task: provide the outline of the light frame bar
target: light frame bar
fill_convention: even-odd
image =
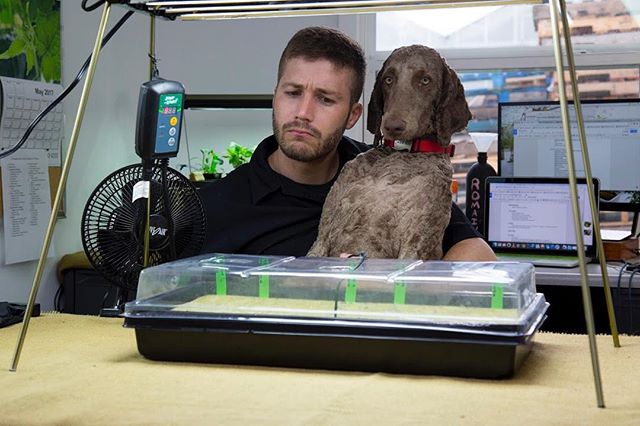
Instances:
[[[440,8],[496,6],[502,6],[518,4],[543,4],[545,0],[323,0],[302,2],[289,0],[185,0],[181,1],[171,0],[155,0],[145,1],[126,0],[118,2],[153,15],[163,16],[172,19],[180,17],[183,21],[206,20],[219,20],[320,15],[340,15]]]

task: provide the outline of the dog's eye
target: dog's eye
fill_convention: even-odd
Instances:
[[[430,82],[430,78],[426,77],[423,77],[420,81],[421,84],[424,85],[428,85]]]
[[[385,77],[384,79],[384,83],[388,85],[391,85],[393,83],[394,79],[391,77]]]

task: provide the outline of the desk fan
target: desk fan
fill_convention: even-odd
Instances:
[[[118,316],[123,305],[129,299],[129,292],[136,289],[140,272],[145,267],[198,254],[204,241],[206,223],[202,202],[190,181],[177,171],[168,167],[168,158],[177,155],[181,123],[184,88],[180,83],[163,80],[153,80],[142,85],[139,100],[136,136],[136,152],[142,159],[142,164],[129,165],[114,172],[102,181],[88,199],[82,217],[81,233],[84,250],[93,267],[119,289],[116,307],[100,311],[103,316]]]

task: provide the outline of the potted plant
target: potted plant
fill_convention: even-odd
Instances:
[[[201,149],[202,159],[201,157],[200,164],[196,165],[195,170],[191,171],[188,178],[193,182],[202,182],[221,178],[222,173],[218,171],[218,168],[223,162],[222,158],[216,154],[214,150],[210,149]],[[181,164],[180,167],[181,172],[185,168],[190,166],[186,164]],[[190,160],[194,162],[195,157]]]
[[[232,141],[227,148],[227,154],[224,156],[232,166],[234,169],[238,167],[243,164],[247,163],[250,159],[253,153],[253,150],[242,146]]]
[[[222,173],[217,170],[218,166],[223,164],[223,160],[215,153],[213,149],[201,149],[202,157],[202,172],[204,176],[205,180],[219,179],[221,177]]]

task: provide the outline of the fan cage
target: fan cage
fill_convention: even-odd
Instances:
[[[146,221],[146,198],[133,201],[133,192],[135,184],[143,180],[143,165],[130,165],[116,171],[103,180],[89,197],[83,214],[81,230],[83,246],[89,260],[96,270],[111,282],[120,287],[127,289],[135,289],[144,263],[144,232]],[[195,188],[182,174],[172,168],[166,168],[166,180],[163,186],[162,167],[154,166],[150,177],[151,215],[158,215],[168,221],[166,240],[173,237],[176,259],[188,257],[198,254],[204,242],[206,226],[203,206]],[[174,259],[171,254],[171,244],[164,244],[156,248],[150,248],[147,266],[154,266]],[[165,216],[166,207],[171,212],[169,217]],[[162,192],[166,192],[166,200]]]

